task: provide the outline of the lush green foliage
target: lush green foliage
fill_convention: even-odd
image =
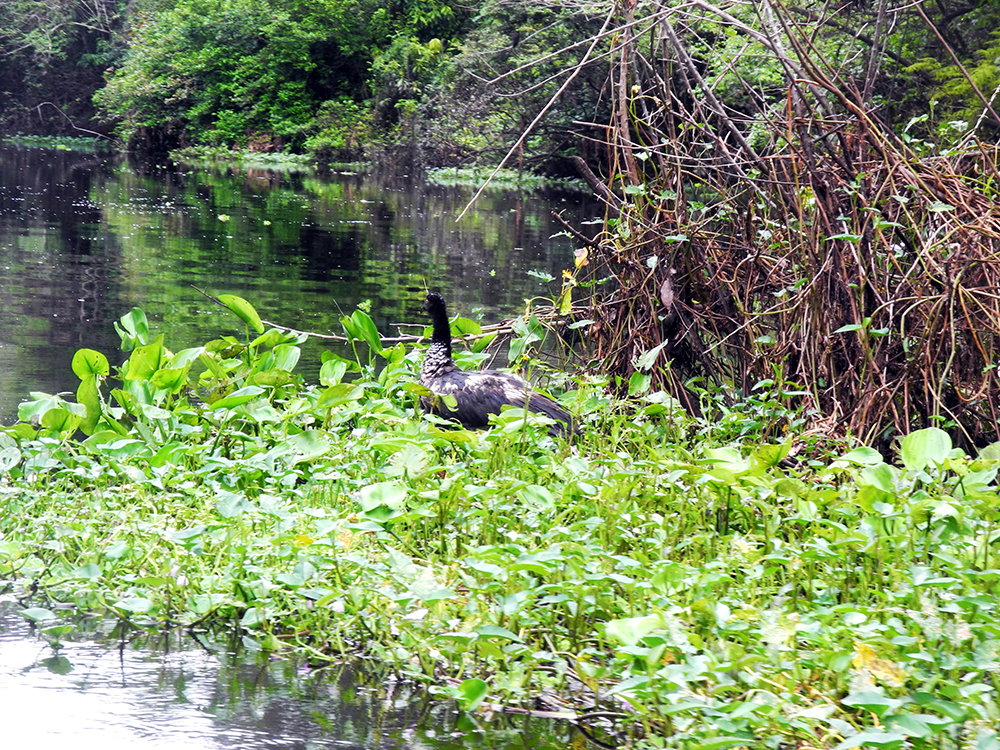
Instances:
[[[781,6],[785,21],[752,5],[701,3],[696,14],[655,2],[611,11],[605,4],[487,1],[461,5],[442,0],[148,0],[137,1],[11,0],[0,5],[0,52],[6,64],[0,74],[0,108],[6,121],[22,128],[94,127],[90,93],[96,90],[101,115],[132,145],[171,148],[201,145],[315,152],[344,159],[380,148],[407,152],[425,164],[451,166],[479,161],[495,163],[524,132],[564,82],[574,79],[544,119],[532,128],[515,154],[520,164],[568,170],[561,157],[580,150],[593,161],[608,159],[605,150],[589,146],[606,142],[611,102],[643,78],[650,69],[631,54],[622,59],[620,42],[632,36],[642,50],[660,44],[667,21],[705,76],[703,83],[685,80],[677,65],[660,77],[656,92],[634,98],[632,114],[644,117],[666,102],[687,105],[686,86],[705,87],[741,118],[751,144],[759,148],[770,141],[770,125],[786,108],[788,64],[800,23],[812,29],[805,52],[833,76],[854,80],[882,119],[898,131],[917,117],[921,136],[949,142],[975,126],[1000,127],[982,105],[996,90],[997,4],[941,2],[927,8],[929,24],[910,8],[887,11],[884,3],[849,3],[832,6],[807,0]],[[653,133],[639,131],[636,144]]]
[[[119,135],[132,142],[160,142],[172,146],[193,144],[239,146],[263,150],[309,148],[355,154],[367,137],[369,117],[359,104],[370,97],[369,68],[387,68],[401,45],[441,52],[443,43],[460,27],[462,15],[445,2],[386,3],[379,0],[297,0],[288,3],[265,0],[178,0],[154,10],[134,26],[127,57],[97,97],[100,107],[119,123]],[[407,65],[401,76],[421,75],[420,66]]]
[[[769,442],[743,425],[757,413],[770,425],[796,419],[765,397],[718,425],[694,423],[660,392],[632,404],[614,402],[588,383],[561,399],[587,422],[587,434],[575,447],[553,440],[516,410],[504,413],[488,433],[446,429],[416,410],[415,351],[385,347],[369,317],[359,310],[341,320],[357,361],[327,357],[315,388],[295,375],[299,339],[263,327],[254,308],[238,297],[226,297],[245,334],[172,353],[136,309],[117,325],[128,360],[114,368],[102,353],[81,349],[72,365],[81,382],[75,402],[39,393],[21,407],[21,422],[3,433],[0,463],[7,476],[0,493],[0,575],[32,594],[37,606],[25,613],[56,641],[66,629],[52,604],[72,604],[79,611],[107,611],[138,625],[237,627],[248,645],[266,649],[296,647],[318,659],[355,652],[386,662],[472,710],[483,701],[517,702],[543,691],[618,714],[618,723],[657,747],[997,747],[1000,622],[997,599],[998,448],[968,458],[938,429],[913,433],[900,443],[898,466],[867,447],[822,449],[791,437]],[[476,330],[473,321],[456,321],[459,331]]]

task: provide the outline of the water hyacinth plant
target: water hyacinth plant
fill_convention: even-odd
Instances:
[[[352,361],[329,354],[314,385],[295,372],[301,336],[266,328],[249,302],[229,296],[222,301],[242,320],[243,333],[173,352],[136,309],[118,322],[125,362],[113,366],[102,353],[82,349],[72,363],[81,383],[75,401],[35,392],[20,408],[20,422],[0,432],[0,577],[26,601],[25,615],[58,640],[71,632],[74,613],[110,612],[134,628],[234,629],[250,649],[298,651],[317,663],[353,656],[378,660],[472,713],[515,705],[542,708],[648,747],[999,748],[1000,618],[998,614],[998,445],[968,456],[935,427],[903,437],[896,456],[768,428],[740,432],[733,412],[724,430],[691,418],[661,392],[624,402],[607,398],[598,381],[585,381],[560,399],[587,425],[585,435],[570,446],[515,410],[502,413],[488,432],[457,430],[419,412],[418,351],[386,346],[361,309],[341,321],[357,355]],[[756,419],[767,395],[756,392],[747,415]]]

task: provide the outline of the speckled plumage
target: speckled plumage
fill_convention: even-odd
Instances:
[[[421,404],[424,409],[445,418],[456,420],[469,429],[488,427],[490,414],[499,414],[504,405],[519,407],[555,420],[549,431],[550,435],[567,437],[578,432],[569,413],[552,400],[532,390],[525,381],[514,375],[494,370],[467,372],[460,370],[452,360],[450,326],[444,299],[439,293],[432,292],[427,295],[423,307],[432,320],[433,332],[431,343],[421,367],[420,382],[438,396],[453,395],[457,403],[453,410],[439,398],[421,397]]]

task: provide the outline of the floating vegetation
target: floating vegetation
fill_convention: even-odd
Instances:
[[[260,152],[211,147],[188,147],[170,152],[170,157],[177,162],[205,166],[227,166],[251,169],[257,168],[277,171],[300,172],[312,172],[317,166],[315,157],[307,154],[294,154],[279,152]]]
[[[530,173],[507,169],[500,169],[491,179],[492,169],[460,168],[439,168],[428,170],[427,175],[428,182],[445,186],[480,186],[489,178],[491,187],[507,189],[515,188],[534,190],[553,188],[583,192],[590,192],[582,181],[573,179],[552,179]]]
[[[691,418],[661,390],[625,402],[607,397],[601,382],[585,381],[559,398],[586,430],[571,446],[518,409],[503,412],[488,432],[458,430],[419,410],[418,351],[386,341],[361,309],[340,320],[355,359],[326,355],[315,386],[294,371],[305,334],[269,329],[245,299],[219,297],[239,319],[242,333],[173,352],[135,309],[116,324],[128,360],[113,369],[104,354],[84,348],[72,361],[80,382],[75,401],[36,392],[19,409],[20,422],[0,432],[0,578],[33,605],[23,614],[56,638],[74,613],[109,612],[136,628],[235,628],[249,648],[295,650],[317,663],[357,655],[388,665],[467,711],[543,705],[549,712],[648,747],[995,747],[997,743],[1000,634],[997,554],[999,445],[968,456],[935,427],[902,438],[894,456],[805,432],[803,415],[787,410],[775,386],[764,383],[715,422]],[[536,328],[524,325],[513,347],[523,353]],[[469,349],[455,358],[470,365],[484,356]],[[474,321],[458,320],[455,331],[476,335]]]
[[[3,142],[21,146],[69,151],[82,151],[93,152],[114,150],[113,142],[108,139],[92,137],[50,136],[27,135],[19,133],[14,135],[1,137]]]

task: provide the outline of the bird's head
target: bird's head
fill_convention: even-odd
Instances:
[[[446,307],[444,299],[438,292],[429,292],[426,297],[423,303],[423,310],[433,317],[438,313],[446,314]]]

